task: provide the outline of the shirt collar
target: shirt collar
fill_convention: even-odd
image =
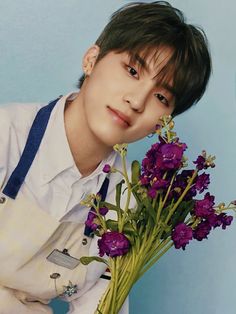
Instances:
[[[46,130],[38,152],[40,161],[40,178],[41,184],[48,183],[63,171],[69,168],[72,168],[74,177],[77,177],[77,180],[81,178],[82,176],[77,167],[73,158],[66,135],[64,119],[64,111],[66,100],[73,100],[79,93],[71,93],[67,95],[60,98],[57,103],[52,112],[49,120],[48,125]],[[106,175],[102,170],[106,162],[112,166],[115,162],[116,157],[117,159],[117,153],[113,150],[110,155],[99,164],[98,166],[90,175],[83,179],[87,181],[102,173],[104,174],[101,179]]]

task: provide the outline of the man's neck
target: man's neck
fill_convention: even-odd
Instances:
[[[67,101],[65,108],[64,114],[65,128],[67,137],[71,152],[77,167],[82,175],[83,177],[87,176],[93,172],[98,166],[102,160],[108,157],[112,150],[99,141],[92,133],[87,124],[86,117],[85,119],[83,104],[81,99],[82,95],[78,94],[78,95],[75,99],[71,101]]]

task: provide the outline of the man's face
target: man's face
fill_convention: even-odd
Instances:
[[[131,143],[143,138],[155,130],[155,127],[162,115],[172,113],[174,109],[174,98],[168,87],[157,84],[157,80],[156,75],[168,61],[170,54],[170,49],[164,49],[158,53],[159,56],[156,62],[150,57],[145,61],[146,67],[140,69],[140,64],[144,62],[140,56],[137,57],[137,61],[131,64],[129,55],[125,52],[121,53],[110,52],[97,63],[92,65],[83,85],[81,91],[87,124],[94,135],[102,142],[111,147],[115,144],[120,143]]]

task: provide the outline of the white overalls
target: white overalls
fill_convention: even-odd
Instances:
[[[81,264],[72,269],[57,265],[47,259],[48,255],[55,249],[62,251],[66,249],[70,255],[78,259],[82,256],[88,256],[88,249],[91,242],[90,229],[84,229],[84,224],[80,224],[73,222],[60,222],[23,196],[20,190],[21,185],[37,152],[39,146],[45,131],[51,112],[57,101],[57,99],[48,105],[40,109],[33,123],[23,152],[20,161],[7,182],[4,183],[4,187],[1,191],[0,198],[0,314],[12,314],[16,313],[21,314],[52,313],[51,308],[47,304],[53,298],[59,295],[65,295],[70,296],[69,281],[76,287],[72,294],[83,287],[85,280],[87,268]],[[104,199],[107,191],[109,180],[105,179],[104,183],[100,191]],[[84,246],[84,240],[88,244]]]

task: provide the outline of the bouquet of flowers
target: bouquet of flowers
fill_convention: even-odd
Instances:
[[[185,249],[186,245],[193,239],[200,241],[206,238],[213,229],[220,227],[224,229],[231,224],[233,217],[225,213],[229,210],[236,212],[236,201],[232,201],[227,207],[224,202],[215,206],[214,197],[208,192],[200,199],[196,199],[197,194],[201,194],[207,189],[210,182],[209,175],[202,171],[210,167],[215,167],[214,161],[215,157],[210,155],[203,151],[194,162],[194,169],[188,170],[184,169],[187,165],[187,160],[183,153],[187,147],[185,143],[181,143],[173,129],[175,124],[170,116],[163,116],[156,131],[159,137],[158,142],[152,145],[141,164],[137,161],[132,161],[131,172],[131,180],[128,176],[126,164],[127,144],[115,145],[114,149],[119,152],[122,162],[122,170],[112,168],[108,164],[103,168],[104,172],[120,172],[124,178],[116,187],[116,205],[101,200],[100,195],[90,195],[83,203],[93,208],[88,217],[86,225],[92,228],[94,233],[99,237],[98,244],[100,257],[82,257],[81,262],[86,265],[93,261],[104,262],[111,272],[111,280],[96,310],[95,314],[117,314],[136,281],[173,246],[177,249]],[[126,182],[126,202],[125,207],[121,209],[121,202],[122,186]],[[106,219],[107,211],[115,211],[117,219]],[[136,208],[130,208],[131,194],[136,199]],[[104,258],[105,254],[109,258]]]

